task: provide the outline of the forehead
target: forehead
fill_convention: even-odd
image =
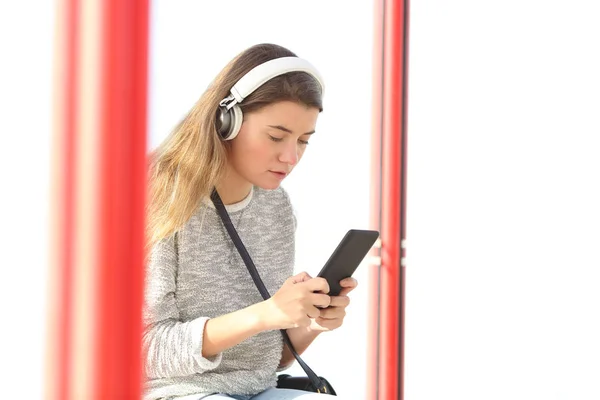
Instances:
[[[306,128],[314,129],[319,112],[317,108],[307,106],[303,104],[289,101],[283,101],[268,105],[247,115],[248,122],[252,122],[271,125],[276,124],[283,125],[293,130],[296,127],[306,130]]]

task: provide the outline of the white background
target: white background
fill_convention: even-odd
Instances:
[[[599,159],[600,147],[600,71],[598,9],[592,1],[575,0],[564,3],[529,0],[501,2],[453,1],[412,1],[410,22],[406,399],[599,399],[600,366],[600,262]],[[224,63],[247,46],[264,40],[283,44],[315,64],[326,78],[325,112],[320,116],[315,136],[302,163],[286,183],[299,216],[297,269],[316,274],[347,228],[368,227],[370,147],[372,7],[371,1],[229,2],[157,1],[153,3],[151,63],[150,146],[156,145],[190,107]],[[54,4],[49,1],[0,3],[0,121],[2,141],[0,215],[1,226],[0,255],[2,324],[0,330],[0,375],[3,397],[42,398],[42,361],[48,244],[48,206],[51,117],[51,81]],[[366,270],[361,268],[357,275],[363,286],[356,291],[347,324],[341,331],[322,336],[306,353],[306,360],[319,373],[331,379],[342,396],[361,399],[364,392]]]
[[[411,19],[409,133],[406,399],[600,399],[600,354],[600,133],[600,26],[597,22],[600,9],[592,1],[548,2],[528,0],[494,2],[464,1],[413,1]]]
[[[369,228],[372,34],[373,6],[369,1],[349,3],[340,0],[324,2],[317,0],[304,1],[291,7],[289,2],[273,1],[227,1],[228,12],[224,12],[224,2],[175,1],[155,1],[152,18],[150,133],[150,147],[156,146],[195,102],[221,68],[239,52],[256,43],[269,42],[283,45],[315,65],[325,80],[324,112],[319,116],[316,130],[300,164],[283,184],[290,195],[298,218],[296,272],[306,271],[315,277],[348,228]],[[351,398],[361,398],[365,392],[367,315],[367,268],[360,268],[356,277],[364,284],[355,291],[347,320],[342,330],[322,335],[308,350],[303,357],[312,369],[332,382],[338,394]],[[303,370],[296,365],[285,372],[303,376]],[[346,19],[337,13],[343,8]]]
[[[54,19],[54,3],[47,1],[35,1],[13,2],[1,1],[0,7],[0,261],[0,397],[42,399],[43,360],[45,324],[46,278],[48,273],[49,211],[52,104],[52,70]]]

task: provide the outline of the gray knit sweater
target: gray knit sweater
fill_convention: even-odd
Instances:
[[[237,250],[228,235],[212,203],[207,198],[196,213],[179,232],[157,244],[152,250],[146,273],[143,349],[146,362],[145,400],[192,394],[225,393],[234,394],[254,394],[276,385],[276,372],[284,348],[279,330],[266,331],[254,336],[214,357],[208,359],[201,356],[204,323],[209,319],[241,309],[263,300]],[[274,294],[293,272],[295,220],[289,198],[282,188],[270,191],[254,188],[250,195],[241,202],[226,207],[237,230],[270,294]]]

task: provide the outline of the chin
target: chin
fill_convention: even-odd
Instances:
[[[273,190],[277,189],[281,185],[281,181],[272,179],[257,179],[252,181],[251,181],[253,185],[265,190]]]
[[[274,190],[280,187],[281,182],[262,182],[258,183],[258,182],[254,184],[254,185],[259,187],[264,190]]]

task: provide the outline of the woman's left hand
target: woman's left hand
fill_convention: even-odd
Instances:
[[[349,305],[350,301],[348,294],[357,287],[358,283],[356,279],[350,277],[340,281],[340,286],[343,288],[338,296],[331,296],[330,306],[320,310],[320,316],[312,320],[310,327],[311,330],[316,331],[331,331],[340,327],[343,323],[344,318],[346,315],[346,307]]]

